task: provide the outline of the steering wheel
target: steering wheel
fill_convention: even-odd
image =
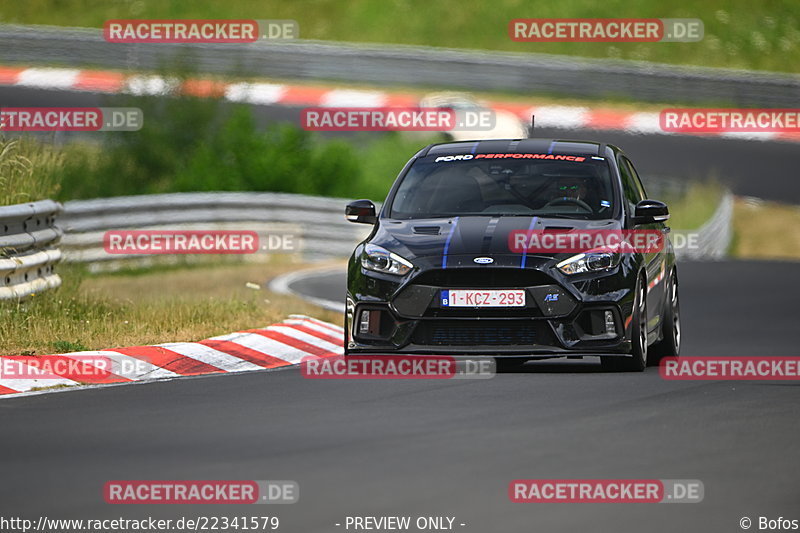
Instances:
[[[544,208],[558,205],[567,204],[574,204],[592,214],[594,211],[587,203],[582,200],[578,198],[570,197],[558,197],[553,199],[552,199],[545,204]]]

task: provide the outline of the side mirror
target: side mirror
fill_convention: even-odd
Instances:
[[[667,221],[670,217],[668,208],[665,203],[655,200],[643,200],[636,204],[634,211],[633,224],[649,224]]]
[[[345,212],[345,216],[348,221],[356,223],[374,224],[377,220],[376,209],[374,203],[369,200],[362,199],[351,202],[346,207]]]

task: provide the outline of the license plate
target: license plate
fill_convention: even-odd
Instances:
[[[441,291],[440,303],[442,307],[524,307],[526,303],[525,289],[489,290],[459,290],[445,290]]]

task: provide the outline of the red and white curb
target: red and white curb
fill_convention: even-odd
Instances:
[[[284,367],[298,364],[304,359],[311,357],[319,358],[336,356],[343,353],[343,327],[302,315],[292,315],[287,320],[261,329],[251,329],[195,342],[166,343],[153,346],[139,346],[107,350],[74,352],[52,356],[91,364],[93,357],[111,362],[110,372],[107,367],[95,374],[100,377],[87,380],[86,375],[77,376],[69,374],[70,365],[54,365],[49,378],[33,379],[8,378],[0,374],[0,398],[57,390],[46,388],[62,386],[93,386],[170,379],[208,374],[243,372]],[[25,364],[27,357],[33,360],[36,356],[27,356],[1,362],[7,374],[18,376],[31,376],[36,374],[37,368]]]
[[[407,93],[376,91],[257,82],[237,82],[233,83],[204,79],[190,79],[183,82],[155,75],[127,75],[120,72],[53,68],[20,68],[0,66],[0,86],[14,86],[46,89],[141,95],[158,95],[175,92],[190,96],[223,98],[230,101],[258,105],[351,107],[405,107],[418,105],[420,98],[416,95]],[[536,115],[536,126],[566,129],[590,129],[641,134],[679,135],[661,130],[658,112],[623,111],[611,108],[594,108],[556,105],[532,106],[516,102],[490,101],[485,104],[490,108],[514,113],[526,124],[530,122],[531,115]],[[687,133],[683,135],[736,138],[767,141],[777,140],[800,142],[800,133],[761,132],[755,133]]]

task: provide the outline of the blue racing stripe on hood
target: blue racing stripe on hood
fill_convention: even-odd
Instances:
[[[527,249],[524,249],[522,253],[520,268],[525,268],[526,264],[527,253]],[[529,231],[533,230],[538,220],[538,217],[534,216],[530,224],[528,229]]]
[[[459,217],[455,217],[453,220],[452,226],[444,245],[442,261],[442,269],[447,268],[447,258],[449,246],[453,235],[459,220]]]

